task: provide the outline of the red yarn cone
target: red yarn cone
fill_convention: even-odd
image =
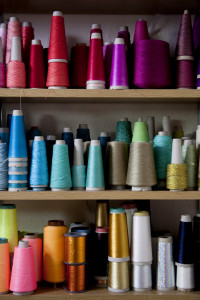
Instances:
[[[52,62],[48,64],[48,68],[47,81],[46,85],[48,88],[52,88],[57,89],[65,88],[69,87],[69,80],[68,71],[68,67],[67,63],[63,62]]]
[[[30,56],[29,75],[29,87],[32,88],[45,88],[45,70],[44,65],[43,48],[40,40],[32,40],[32,43],[30,51]]]

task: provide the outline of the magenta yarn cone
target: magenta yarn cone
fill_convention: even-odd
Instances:
[[[140,18],[137,22],[136,20],[135,29],[133,43],[134,43],[140,40],[149,40],[149,38],[150,40],[147,26],[147,22],[145,20],[141,19]]]
[[[109,88],[110,86],[110,76],[112,63],[113,47],[113,43],[111,42],[106,42],[103,47],[104,66],[105,70],[106,87]]]
[[[114,42],[113,52],[112,63],[110,81],[110,89],[128,89],[128,78],[127,65],[126,48],[124,43],[124,39],[120,38],[116,38]]]
[[[121,26],[118,33],[118,38],[123,38],[124,40],[124,42],[127,48],[130,44],[130,34],[128,30],[128,26]]]

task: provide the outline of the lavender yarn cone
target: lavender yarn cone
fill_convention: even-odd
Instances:
[[[104,65],[105,71],[106,87],[109,88],[110,86],[110,75],[112,62],[113,48],[113,43],[111,42],[106,42],[105,44],[104,42],[103,51]]]
[[[128,78],[127,65],[126,48],[124,43],[124,39],[120,38],[116,38],[114,42],[113,50],[112,63],[111,71],[110,84],[110,89],[128,89]]]

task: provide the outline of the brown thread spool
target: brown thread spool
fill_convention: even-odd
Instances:
[[[152,189],[152,186],[157,184],[156,174],[155,167],[153,151],[153,147],[151,143],[147,142],[133,142],[135,143],[131,143],[130,150],[128,168],[127,177],[126,181],[127,185],[132,186],[132,190],[135,191],[148,191]]]
[[[65,243],[65,257],[64,257],[66,265],[67,264],[78,264],[85,263],[86,259],[86,234],[83,233],[81,234],[74,232],[69,232],[71,233],[67,233],[64,235]]]
[[[128,160],[128,144],[124,142],[120,141],[115,141],[111,142],[107,142],[106,160],[107,178],[107,184],[112,188],[110,189],[120,190],[125,189],[126,185],[126,179]]]
[[[108,223],[109,209],[109,204],[107,200],[98,200],[100,201],[96,201],[96,214],[95,218],[96,222],[96,227],[108,227]]]

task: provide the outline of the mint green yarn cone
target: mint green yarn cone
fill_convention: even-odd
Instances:
[[[135,122],[134,125],[133,133],[132,142],[149,142],[149,139],[147,127],[146,123],[142,121],[137,121],[139,122]]]
[[[59,140],[55,142],[57,143],[53,146],[53,151],[52,164],[51,171],[50,188],[55,191],[58,190],[69,190],[72,186],[72,182],[71,177],[69,160],[68,147],[63,140]]]
[[[101,143],[97,140],[92,140],[91,143],[89,150],[88,165],[87,169],[86,186],[86,190],[90,191],[94,190],[105,190],[104,173],[102,156],[102,152],[100,144]]]

